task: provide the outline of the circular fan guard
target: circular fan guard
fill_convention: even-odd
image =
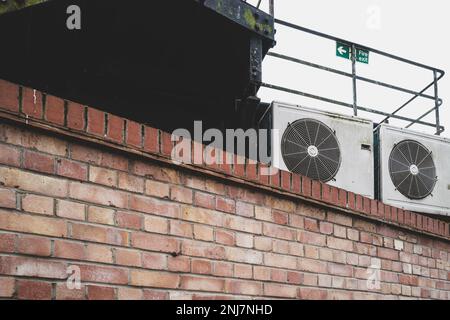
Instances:
[[[289,124],[283,135],[281,143],[281,147],[283,159],[288,169],[292,172],[306,176],[314,180],[325,182],[332,180],[336,176],[341,164],[341,156],[339,142],[334,132],[328,126],[321,122],[314,119],[302,119],[290,124]]]
[[[437,181],[435,164],[432,157],[432,153],[422,144],[413,140],[405,140],[394,146],[389,158],[389,170],[392,181],[396,189],[402,194],[410,199],[420,200],[425,198],[432,194]]]

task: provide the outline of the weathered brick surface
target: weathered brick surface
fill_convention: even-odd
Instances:
[[[63,135],[35,130],[29,125],[15,125],[0,120],[0,298],[29,299],[124,299],[234,298],[331,299],[401,299],[405,298],[450,299],[450,247],[448,235],[448,223],[383,205],[344,191],[313,182],[306,178],[283,173],[264,182],[260,174],[261,165],[234,167],[234,174],[243,179],[263,182],[261,188],[214,177],[204,172],[195,173],[162,160],[146,160],[131,153],[125,154],[96,144],[66,139]],[[56,126],[66,126],[71,133],[78,132],[115,145],[120,144],[150,153],[168,155],[169,140],[157,130],[117,117],[69,102],[46,100],[54,107],[41,109],[41,94],[29,89],[24,92],[24,113]],[[17,87],[0,82],[0,109],[16,112]],[[66,286],[69,266],[78,266],[81,272],[82,288],[71,290]],[[378,271],[380,282],[379,290],[368,287],[367,278]],[[319,206],[309,201],[311,197],[324,205]],[[58,113],[62,107],[66,115],[62,118]],[[292,196],[280,195],[279,188]],[[366,216],[353,215],[355,211]]]

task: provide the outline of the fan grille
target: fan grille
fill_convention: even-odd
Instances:
[[[423,199],[431,195],[435,187],[437,181],[435,164],[432,157],[432,153],[423,145],[416,141],[410,140],[404,140],[396,145],[391,152],[389,159],[389,170],[392,181],[396,189],[402,194],[410,199]]]
[[[302,119],[290,124],[283,134],[281,145],[283,159],[288,169],[292,172],[306,176],[314,180],[325,182],[332,180],[336,175],[340,167],[341,161],[341,156],[339,143],[335,134],[328,126],[321,122],[313,119]]]

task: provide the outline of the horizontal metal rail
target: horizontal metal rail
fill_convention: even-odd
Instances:
[[[270,56],[309,66],[315,68],[330,72],[351,78],[354,76],[350,73],[349,73],[328,67],[306,61],[277,53],[273,52],[270,52],[266,55]],[[356,79],[362,81],[381,86],[406,93],[412,94],[429,99],[434,101],[436,97],[429,95],[423,93],[427,90],[426,89],[421,92],[417,92],[382,82],[359,76],[356,76]],[[429,85],[427,89],[431,87],[434,83],[434,82]],[[439,99],[441,102],[442,104],[442,99]]]
[[[353,109],[353,104],[348,103],[337,100],[316,95],[292,89],[263,82],[260,86],[279,91],[283,91],[289,93],[317,100],[346,107]],[[390,116],[390,117],[405,121],[412,122],[426,126],[435,127],[436,125],[432,123],[421,121],[421,119],[414,119],[399,115],[395,115],[375,109],[361,106],[357,106],[358,110],[359,110],[384,116]],[[428,112],[424,117],[431,112],[436,109],[434,108]],[[445,129],[441,125],[440,130]]]
[[[392,118],[410,122],[407,128],[417,124],[436,128],[436,134],[438,135],[446,129],[440,125],[439,110],[444,101],[438,95],[438,83],[445,75],[444,71],[421,63],[403,58],[386,52],[330,35],[290,23],[276,18],[274,23],[296,30],[314,35],[323,38],[345,44],[353,49],[351,58],[353,72],[349,73],[300,59],[274,52],[269,52],[268,55],[272,57],[307,66],[347,77],[353,79],[353,104],[306,93],[301,91],[287,88],[267,83],[262,83],[261,86],[275,90],[286,92],[346,107],[353,108],[356,116],[358,110],[385,116],[379,125],[386,122]],[[357,75],[354,54],[356,49],[361,49],[419,68],[432,71],[434,78],[432,82],[419,91],[412,90],[384,82]],[[412,97],[391,113],[380,111],[372,108],[368,108],[358,105],[357,100],[356,81],[360,81],[372,84],[396,91],[406,93],[412,95]],[[419,97],[434,101],[435,106],[420,117],[416,119],[398,115],[399,112],[409,105]],[[433,123],[423,121],[421,120],[433,112],[434,110],[437,122]],[[434,85],[434,95],[425,93]],[[258,6],[262,3],[260,0]]]

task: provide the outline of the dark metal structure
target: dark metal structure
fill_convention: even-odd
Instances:
[[[240,0],[173,0],[169,1],[117,0],[52,0],[14,11],[16,7],[8,4],[12,11],[0,16],[0,29],[2,33],[2,49],[0,53],[0,78],[38,89],[42,91],[133,119],[167,130],[183,127],[192,126],[194,120],[203,120],[205,127],[223,128],[245,126],[242,122],[259,104],[256,94],[261,84],[262,61],[268,50],[274,46],[274,20],[272,16]],[[69,30],[65,24],[68,18],[67,7],[77,4],[81,13],[81,30]]]

